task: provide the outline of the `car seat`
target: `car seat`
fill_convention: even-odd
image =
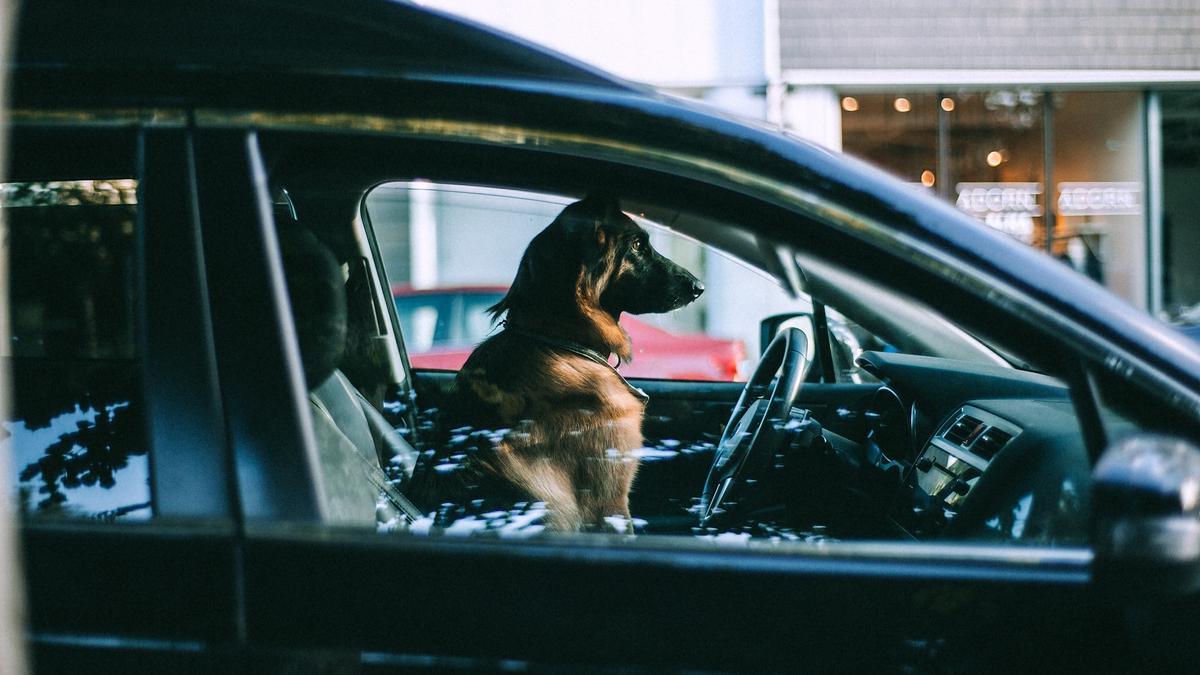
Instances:
[[[347,307],[342,270],[331,251],[321,243],[311,231],[294,223],[279,229],[279,238],[296,333],[309,399],[319,459],[318,474],[327,522],[336,524],[404,526],[423,514],[393,485],[381,467],[394,463],[401,468],[402,477],[410,476],[416,454],[338,368],[345,350],[347,331]]]

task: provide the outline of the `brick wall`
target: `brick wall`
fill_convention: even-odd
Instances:
[[[908,68],[915,69],[1200,69],[1200,0],[780,0],[781,66],[786,69]]]

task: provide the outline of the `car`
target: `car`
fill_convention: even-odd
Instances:
[[[12,404],[6,424],[31,659],[38,671],[540,671],[886,672],[1186,670],[1197,659],[1200,354],[1184,337],[1061,264],[862,163],[763,126],[658,93],[486,28],[408,3],[378,1],[24,2],[15,24],[4,201],[9,272],[6,366]],[[623,210],[654,225],[655,246],[706,278],[706,310],[674,319],[764,337],[747,382],[631,379],[649,397],[631,502],[635,534],[545,532],[539,505],[446,502],[433,512],[414,510],[403,492],[420,471],[456,472],[454,461],[430,465],[438,418],[455,374],[413,368],[391,291],[394,284],[457,286],[486,265],[513,271],[524,244],[566,203],[598,192],[619,198]],[[852,365],[838,355],[841,316],[862,349]],[[462,430],[454,435],[481,444],[521,430]],[[470,193],[472,204],[449,212],[436,192]]]
[[[458,371],[474,348],[495,329],[486,312],[487,308],[499,302],[508,289],[504,286],[417,288],[393,286],[392,292],[412,368]],[[687,336],[674,335],[631,316],[622,318],[622,324],[636,348],[634,361],[618,366],[624,377],[703,381],[733,381],[739,379],[739,367],[745,358],[745,348],[739,341],[714,339],[703,335]]]

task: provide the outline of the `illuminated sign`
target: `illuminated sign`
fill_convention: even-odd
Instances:
[[[1057,214],[1063,216],[1120,215],[1138,215],[1142,214],[1141,193],[1141,184],[1134,182],[1063,182],[1058,184]]]
[[[1031,216],[1042,216],[1042,208],[1038,203],[1038,198],[1042,191],[1040,183],[957,183],[958,198],[956,204],[959,209],[973,215],[982,216],[991,213],[1019,213]]]
[[[1034,228],[1033,218],[1043,215],[1042,207],[1038,202],[1042,189],[1041,183],[987,183],[963,182],[956,185],[958,195],[956,206],[961,210],[979,218],[990,227],[1026,243],[1032,243]]]

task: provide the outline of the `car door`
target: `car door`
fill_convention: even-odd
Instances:
[[[13,378],[14,408],[6,424],[6,451],[13,452],[13,493],[23,515],[20,531],[33,665],[46,672],[73,670],[210,669],[234,664],[239,640],[235,516],[221,407],[216,384],[207,298],[197,226],[189,139],[180,113],[132,111],[97,121],[82,113],[65,125],[59,111],[21,110],[11,136],[12,170],[3,197],[12,274],[9,301],[12,333],[4,354]]]

